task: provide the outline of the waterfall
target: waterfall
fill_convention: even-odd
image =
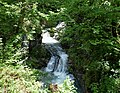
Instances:
[[[48,29],[44,30],[43,31],[43,35],[42,33],[43,40],[42,38],[42,43],[44,43],[46,49],[50,52],[51,56],[51,57],[48,63],[46,68],[45,69],[46,72],[51,73],[55,76],[54,77],[51,82],[55,84],[59,84],[63,82],[66,78],[67,74],[67,66],[68,56],[62,48],[59,42],[60,41],[58,41],[52,37],[50,35],[48,31],[47,31]],[[63,21],[60,26],[60,23],[56,28],[57,30],[58,28],[58,26],[59,26],[61,29],[63,25],[64,28]]]
[[[46,72],[52,73],[55,77],[52,81],[52,83],[60,84],[61,83],[66,79],[67,71],[67,66],[68,56],[61,47],[58,41],[57,41],[51,37],[50,36],[48,32],[44,34],[43,37],[43,41],[42,41],[44,44],[46,49],[50,52],[51,56],[51,57],[48,63],[46,68],[45,69]]]
[[[66,78],[66,77],[70,77],[69,78],[72,82],[72,80],[76,83],[74,83],[77,89],[77,93],[83,93],[82,89],[81,89],[79,84],[77,83],[75,78],[74,78],[73,74],[69,74],[67,71],[67,68],[68,56],[62,48],[59,42],[59,40],[58,42],[55,38],[58,34],[55,33],[54,37],[51,37],[49,32],[47,31],[50,30],[49,28],[42,31],[43,33],[42,35],[43,39],[42,37],[42,42],[45,46],[46,49],[50,52],[51,56],[51,57],[48,63],[46,68],[43,70],[48,73],[49,73],[48,76],[44,77],[44,80],[42,81],[46,82],[50,81],[48,82],[54,84],[59,84],[63,83]],[[62,22],[56,26],[55,30],[59,31],[63,28],[64,30],[65,24],[66,23]]]
[[[66,80],[67,68],[67,64],[68,56],[63,50],[60,46],[59,44],[47,44],[45,45],[48,50],[51,54],[51,58],[48,63],[46,68],[45,69],[46,72],[52,72],[55,77],[52,81],[52,83],[54,83],[58,84],[63,82],[64,80],[65,78]]]

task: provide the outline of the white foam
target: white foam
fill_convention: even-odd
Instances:
[[[59,42],[50,36],[49,32],[46,32],[42,34],[43,39],[42,37],[42,43],[47,43],[45,44],[52,43],[50,44],[55,43],[59,43]]]

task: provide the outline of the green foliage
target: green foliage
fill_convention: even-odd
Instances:
[[[103,0],[0,0],[0,39],[0,55],[1,66],[0,71],[2,73],[0,76],[0,84],[2,84],[0,88],[4,91],[8,91],[8,93],[21,91],[27,93],[27,92],[38,93],[39,87],[39,83],[35,81],[37,77],[35,73],[33,78],[31,75],[34,71],[30,71],[30,69],[18,64],[24,63],[28,57],[28,48],[21,48],[22,38],[23,35],[27,35],[27,40],[36,40],[35,34],[41,34],[41,30],[44,28],[49,27],[52,29],[57,23],[64,20],[67,25],[65,32],[60,34],[60,40],[63,46],[67,51],[70,56],[70,60],[72,60],[72,64],[75,69],[70,68],[71,71],[82,72],[84,73],[83,78],[84,78],[86,87],[94,93],[118,93],[120,84],[119,76],[120,72],[119,73],[120,61],[120,11],[119,13],[120,8],[120,4],[119,0],[107,0],[109,1]],[[42,61],[42,57],[46,57],[44,49],[40,46],[35,46],[37,47],[33,48],[30,54],[33,59],[25,63],[31,67],[36,65],[36,56]],[[59,93],[69,93],[74,93],[74,89],[72,85],[69,81],[65,81],[63,85],[61,85]],[[48,88],[42,89],[41,87],[41,93],[49,93]],[[38,49],[40,53],[36,53]],[[27,78],[31,76],[30,80]],[[9,86],[13,84],[15,86]],[[54,31],[51,32],[54,33]]]
[[[1,24],[0,25],[0,36],[3,40],[3,46],[4,48],[2,52],[4,52],[3,59],[12,62],[19,60],[23,60],[24,59],[20,59],[29,51],[25,49],[23,49],[21,47],[22,41],[22,37],[25,33],[27,36],[28,40],[32,40],[36,37],[33,36],[34,33],[41,33],[41,29],[40,20],[42,16],[38,10],[37,11],[38,5],[38,3],[22,2],[13,2],[15,3],[2,2],[0,1],[1,6],[0,7],[0,15],[1,13],[0,20]]]
[[[31,93],[52,93],[54,92],[50,92],[52,91],[48,89],[48,87],[43,88],[43,83],[41,81],[37,81],[40,79],[46,77],[46,74],[38,70],[32,69],[29,68],[29,67],[21,65],[15,65],[17,66],[10,65],[0,62],[0,74],[1,72],[0,77],[0,92],[14,93],[18,92]],[[54,93],[75,93],[76,93],[76,89],[73,84],[73,82],[72,82],[67,78],[64,82],[63,84],[58,85],[58,91]]]
[[[92,83],[90,87],[93,92],[94,93],[106,93],[104,92],[111,93],[117,93],[120,91],[118,89],[120,88],[118,87],[120,84],[120,80],[118,79],[116,79],[112,77],[104,76],[101,80],[100,84],[96,83]]]
[[[66,79],[67,80],[63,80],[65,81],[61,84],[57,85],[56,91],[51,90],[54,88],[54,83],[53,86],[51,86],[50,81],[48,81],[51,77],[47,75],[46,75],[48,79],[47,81],[46,79],[46,83],[50,83],[48,85],[48,87],[52,87],[48,90],[48,93],[77,93],[76,89],[77,91],[77,89],[74,85],[74,81],[71,81],[68,76]],[[44,87],[43,89],[45,89]]]
[[[39,93],[39,90],[42,85],[43,84],[38,81],[36,81],[39,76],[43,74],[42,73],[37,71],[38,70],[32,69],[28,68],[30,67],[20,65],[14,66],[1,63],[0,64],[0,74],[1,72],[0,77],[0,91],[1,93],[4,92],[11,93],[22,92],[26,93],[30,92],[35,93]]]
[[[69,78],[67,78],[64,82],[63,84],[59,85],[59,92],[57,93],[77,93],[76,89],[74,85],[74,82],[72,80],[71,82]]]
[[[40,64],[42,66],[41,62],[45,60],[46,55],[45,51],[47,51],[41,46],[40,42],[37,47],[36,45],[32,50],[28,52],[28,47],[21,47],[23,40],[23,35],[26,35],[28,41],[33,41],[37,42],[38,41],[34,41],[38,39],[37,34],[41,35],[41,31],[45,25],[47,27],[53,27],[51,26],[56,25],[56,21],[58,17],[53,21],[52,22],[50,18],[55,18],[55,16],[59,14],[60,11],[56,10],[58,9],[60,10],[62,1],[60,2],[56,0],[29,0],[20,0],[22,1],[16,0],[17,1],[11,0],[1,0],[0,3],[0,30],[0,74],[0,92],[15,93],[21,92],[24,93],[53,93],[47,88],[49,87],[43,88],[42,82],[38,81],[45,77],[44,73],[38,70],[32,69],[34,67],[39,68],[37,67],[40,67],[35,65]],[[58,89],[59,91],[56,93],[76,93],[75,87],[74,87],[72,82],[71,81],[67,79],[64,83],[59,86]],[[28,53],[31,58],[32,56],[32,59],[28,60]],[[40,61],[41,63],[38,62]]]
[[[68,52],[70,56],[70,58],[74,63],[73,68],[75,65],[76,71],[80,71],[82,70],[84,74],[83,78],[84,78],[87,87],[90,88],[92,92],[97,93],[118,93],[119,91],[118,85],[114,82],[119,78],[119,69],[118,69],[120,65],[119,63],[120,57],[120,33],[119,35],[120,29],[119,30],[120,25],[119,22],[120,18],[119,5],[118,0],[114,1],[96,0],[73,0],[75,1],[70,0],[66,5],[66,11],[63,12],[70,17],[65,19],[68,21],[66,21],[68,25],[65,32],[61,38],[61,42]],[[107,82],[112,83],[108,86],[107,85],[109,84],[103,82]],[[111,71],[112,69],[118,73],[116,73]],[[108,88],[108,90],[105,90],[104,87]],[[92,88],[90,87],[88,86],[92,86]],[[73,71],[75,71],[74,68]]]

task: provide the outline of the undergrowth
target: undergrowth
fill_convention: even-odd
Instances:
[[[0,62],[0,93],[52,93],[54,92],[48,88],[50,87],[44,87],[43,89],[43,84],[40,80],[40,78],[44,78],[45,77],[45,73],[40,71],[41,70],[32,69],[26,66],[20,65],[21,64],[16,64],[15,66],[8,64]],[[56,92],[53,93],[75,93],[76,93],[75,86],[74,88],[73,82],[72,82],[68,79],[66,79],[63,84],[59,85],[58,84],[58,88]]]
[[[38,81],[37,80],[38,76],[40,73],[40,72],[34,69],[31,69],[26,66],[18,65],[14,66],[10,65],[8,65],[1,63],[0,66],[0,74],[1,72],[0,77],[0,93],[39,93],[38,90],[39,90],[41,85],[43,84]]]

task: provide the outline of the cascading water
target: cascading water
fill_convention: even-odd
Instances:
[[[48,72],[49,74],[48,76],[44,77],[44,80],[43,81],[45,82],[49,80],[50,80],[49,83],[55,84],[59,84],[63,83],[63,82],[66,78],[68,76],[70,80],[76,81],[73,75],[72,74],[68,74],[67,70],[67,66],[68,56],[62,48],[59,42],[60,41],[58,41],[55,39],[54,38],[59,34],[55,33],[54,37],[51,37],[49,32],[47,31],[51,29],[45,29],[47,30],[43,30],[42,38],[43,36],[42,42],[45,46],[46,49],[50,52],[51,56],[51,57],[48,63],[46,69],[45,67],[45,72]],[[60,30],[65,27],[65,23],[64,22],[60,22],[62,23],[58,24],[54,30]],[[77,82],[76,82],[75,86],[79,88],[77,88],[78,93],[83,93],[80,89],[80,88]]]
[[[67,62],[68,56],[62,49],[59,45],[60,44],[46,44],[46,48],[50,51],[51,55],[52,55],[50,60],[46,68],[45,69],[46,72],[52,72],[55,77],[52,81],[52,83],[59,84],[63,82],[66,77],[67,72],[66,74],[67,68]]]
[[[43,32],[44,32],[43,35],[42,44],[43,42],[46,48],[51,54],[51,58],[48,63],[46,68],[45,69],[46,72],[52,73],[54,77],[51,82],[51,83],[55,84],[59,84],[63,82],[66,78],[67,74],[67,66],[68,56],[61,47],[58,41],[54,39],[51,37],[50,36],[49,31],[48,33],[45,29]]]

